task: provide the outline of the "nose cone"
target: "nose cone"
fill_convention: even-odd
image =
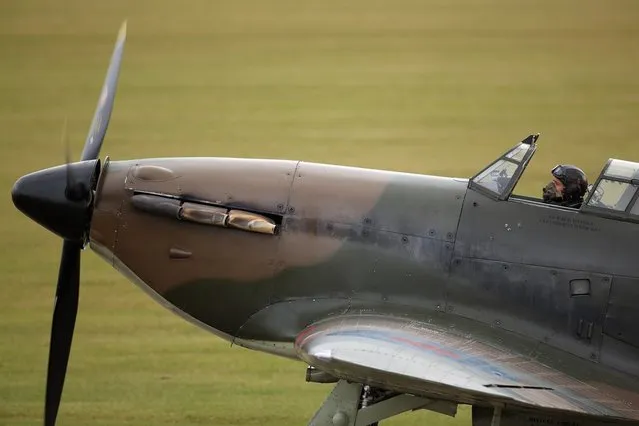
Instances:
[[[54,167],[29,174],[22,177],[16,182],[12,190],[12,197],[14,205],[22,212],[36,222],[64,239],[80,241],[84,240],[89,226],[91,193],[89,189],[93,187],[99,171],[99,160],[94,160]],[[67,181],[71,182],[70,188]]]

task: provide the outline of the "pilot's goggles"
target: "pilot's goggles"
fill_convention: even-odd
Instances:
[[[553,176],[554,176],[557,178],[561,178],[565,177],[565,167],[562,165],[558,165],[554,167],[551,172]]]

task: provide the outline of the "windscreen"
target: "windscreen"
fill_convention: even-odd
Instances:
[[[504,154],[497,160],[471,180],[473,184],[491,192],[500,199],[506,199],[512,190],[520,176],[525,166],[524,161],[526,158],[530,159],[531,154],[527,157],[528,153],[534,151],[534,143],[535,137],[528,144],[528,137],[525,142],[520,143]]]

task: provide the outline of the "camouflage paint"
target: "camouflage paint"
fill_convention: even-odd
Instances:
[[[610,338],[603,332],[608,299],[614,277],[639,284],[639,273],[627,245],[606,262],[591,261],[603,244],[611,246],[615,241],[636,241],[638,225],[582,214],[574,210],[534,204],[524,199],[497,201],[469,189],[467,180],[289,161],[209,158],[194,159],[153,159],[108,163],[101,175],[90,236],[92,247],[156,299],[186,319],[229,340],[264,351],[294,357],[293,342],[307,325],[332,317],[372,313],[398,316],[454,328],[541,360],[560,371],[639,404],[637,380],[620,377],[613,369],[624,368],[625,373],[637,374],[633,359],[638,353],[631,337],[614,338],[615,346],[607,352],[601,349]],[[267,235],[181,221],[174,217],[149,214],[132,206],[131,198],[136,192],[244,210],[272,217],[280,226],[278,235]],[[590,279],[591,295],[575,299],[569,292],[572,279]],[[614,328],[628,334],[628,323],[615,322]]]
[[[310,321],[345,310],[352,300],[384,301],[393,304],[413,304],[427,310],[440,310],[445,300],[446,277],[459,215],[467,182],[462,180],[334,166],[269,160],[203,159],[153,159],[140,161],[108,162],[101,179],[91,232],[91,245],[108,258],[121,270],[200,322],[231,336],[254,314],[272,305],[276,315],[290,318],[295,327],[283,327],[279,320],[274,327],[262,326],[260,330],[250,324],[245,327],[243,337],[262,340],[291,341],[295,334]],[[281,233],[272,236],[182,222],[173,218],[153,216],[134,208],[129,200],[135,191],[174,196],[275,215],[281,219]],[[281,303],[300,299],[322,299],[330,303],[317,303],[318,309],[306,313],[307,318],[300,320]],[[170,259],[171,248],[191,253],[188,258]],[[139,177],[141,168],[146,168],[144,180]],[[388,282],[395,282],[391,292],[388,288]]]

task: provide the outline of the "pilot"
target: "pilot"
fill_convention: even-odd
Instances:
[[[547,203],[576,208],[580,207],[588,187],[587,177],[583,171],[575,166],[571,165],[558,165],[551,171],[553,178],[543,189],[543,201]]]

